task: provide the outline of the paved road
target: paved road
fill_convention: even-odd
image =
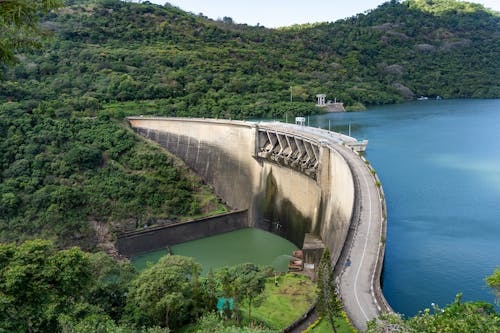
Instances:
[[[350,247],[347,253],[343,271],[339,277],[338,286],[345,310],[355,327],[360,330],[366,330],[366,322],[378,316],[384,304],[379,304],[375,296],[374,287],[379,287],[380,276],[376,276],[376,268],[382,244],[381,240],[383,235],[382,208],[377,186],[375,184],[375,180],[369,169],[362,159],[341,147],[341,153],[351,166],[355,179],[357,201],[361,203],[358,221],[351,221],[357,223]]]

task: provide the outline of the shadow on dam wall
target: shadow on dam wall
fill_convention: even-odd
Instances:
[[[263,192],[257,195],[256,202],[256,214],[254,214],[255,226],[259,228],[276,234],[290,241],[300,248],[302,247],[305,234],[309,232],[312,222],[310,218],[306,218],[288,199],[279,200],[277,183],[271,171],[266,178],[265,188]]]

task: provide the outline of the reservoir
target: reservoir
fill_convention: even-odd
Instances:
[[[463,292],[463,300],[483,300],[493,304],[495,296],[483,280],[500,264],[500,100],[427,100],[372,108],[366,112],[344,113],[332,113],[308,118],[311,126],[320,127],[348,133],[350,123],[352,136],[369,140],[366,157],[374,167],[381,179],[386,195],[388,210],[388,224],[385,262],[383,274],[383,293],[396,312],[412,315],[434,303],[443,306],[453,302],[456,293]]]
[[[249,262],[261,265],[271,265],[276,271],[287,272],[288,264],[292,252],[298,248],[292,243],[285,239],[273,234],[259,229],[246,228],[243,229],[176,245],[171,248],[173,254],[192,257],[203,266],[203,274],[205,274],[211,269],[216,269],[225,266],[230,266]],[[167,253],[166,249],[137,256],[132,258],[132,262],[136,269],[141,270],[147,267],[147,262],[155,263],[159,258]]]

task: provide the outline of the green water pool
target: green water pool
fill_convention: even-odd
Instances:
[[[173,254],[192,257],[203,266],[203,274],[205,274],[211,269],[216,269],[225,266],[230,266],[249,262],[261,265],[270,265],[277,271],[283,272],[287,271],[288,266],[288,262],[293,251],[298,249],[295,245],[287,240],[276,235],[259,229],[249,228],[209,237],[176,245],[171,248]],[[154,264],[163,256],[167,254],[167,250],[165,249],[136,256],[131,258],[134,267],[139,271],[145,269],[149,263]]]

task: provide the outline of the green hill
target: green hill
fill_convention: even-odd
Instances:
[[[53,32],[53,38],[42,52],[21,55],[19,64],[5,73],[0,89],[0,99],[47,101],[49,109],[62,101],[76,112],[94,113],[96,106],[116,102],[152,100],[150,113],[168,115],[244,118],[253,117],[277,117],[285,112],[298,113],[316,112],[313,105],[316,93],[326,93],[330,99],[336,98],[351,106],[400,102],[423,95],[450,98],[500,98],[500,15],[477,5],[448,0],[434,1],[428,0],[390,1],[367,13],[332,23],[294,26],[278,30],[234,24],[230,18],[216,21],[184,12],[177,8],[146,3],[139,4],[112,0],[95,1],[73,1],[71,5],[44,18],[43,26]],[[148,112],[133,108],[129,111],[134,114]],[[290,104],[290,90],[294,100]]]

